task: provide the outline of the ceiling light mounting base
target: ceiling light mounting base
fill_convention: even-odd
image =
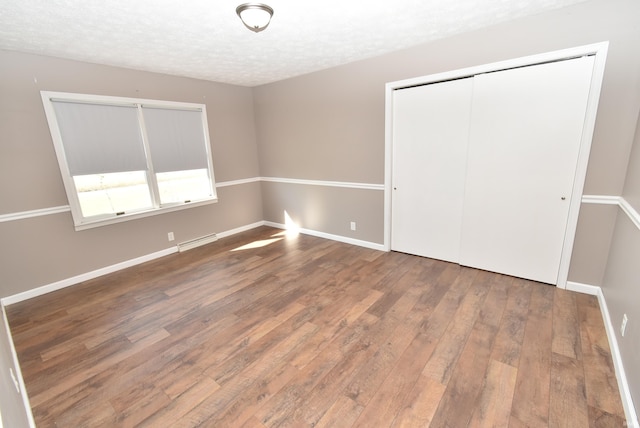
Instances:
[[[236,12],[246,27],[252,31],[257,33],[262,31],[267,28],[273,15],[274,11],[270,6],[260,3],[245,3],[240,5],[236,8]]]

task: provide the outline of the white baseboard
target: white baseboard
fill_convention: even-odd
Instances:
[[[162,257],[177,252],[177,247],[173,247],[133,259],[122,262],[69,278],[6,297],[0,300],[3,306],[9,305],[42,295],[89,280],[133,266]]]
[[[585,294],[597,296],[600,292],[600,287],[586,284],[579,283],[575,282],[567,281],[566,286],[566,290],[571,291],[579,292]]]
[[[4,306],[10,305],[36,297],[92,279],[130,267],[168,255],[175,253],[179,250],[176,245],[167,249],[129,260],[82,274],[36,288],[0,299],[0,303]],[[217,234],[219,238],[225,237],[264,225],[262,221]]]
[[[10,305],[36,297],[89,280],[152,260],[177,252],[178,248],[175,246],[170,248],[112,265],[39,287],[0,299],[0,303],[4,306]],[[377,250],[384,250],[383,245],[349,238],[306,229],[299,229],[300,233],[306,234]],[[285,229],[285,225],[266,221],[257,222],[219,233],[217,233],[218,238],[222,238],[253,229],[265,225],[281,229]]]
[[[615,332],[610,316],[605,298],[601,288],[599,286],[597,295],[601,310],[605,327],[607,334],[611,351],[617,379],[622,399],[622,402],[629,427],[634,428],[640,428],[640,427],[632,398],[623,364],[622,359]]]
[[[228,231],[217,233],[218,238],[222,238],[237,234],[243,232],[259,227],[265,225],[265,221],[260,221],[251,224],[232,229]]]
[[[300,233],[308,235],[345,243],[358,246],[381,251],[386,251],[384,245],[375,243],[368,241],[360,240],[338,235],[330,234],[323,232],[308,229],[300,228],[297,229]],[[265,220],[264,225],[281,229],[287,229],[286,225]]]
[[[628,426],[632,428],[640,428],[624,368],[621,355],[616,336],[615,330],[612,323],[605,298],[601,287],[573,282],[567,282],[567,290],[569,290],[597,296],[611,352],[613,362],[627,422]]]

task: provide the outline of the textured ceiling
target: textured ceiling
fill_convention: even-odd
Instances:
[[[241,0],[0,0],[0,48],[228,83],[249,86],[264,84],[358,60],[513,19],[579,3],[585,0],[350,0],[265,0],[275,11],[271,24],[264,32],[254,33],[245,28],[234,12]]]

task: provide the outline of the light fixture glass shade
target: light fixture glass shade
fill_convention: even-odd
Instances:
[[[246,3],[237,7],[236,12],[246,27],[255,32],[263,31],[269,24],[274,11],[272,8],[264,4],[258,3]]]

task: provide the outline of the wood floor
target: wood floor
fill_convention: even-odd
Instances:
[[[157,427],[302,427],[623,427],[625,420],[597,299],[537,283],[404,254],[380,252],[308,236],[287,237],[279,230],[263,227],[180,254],[176,254],[8,307],[8,315],[37,427],[95,427],[134,426]]]

